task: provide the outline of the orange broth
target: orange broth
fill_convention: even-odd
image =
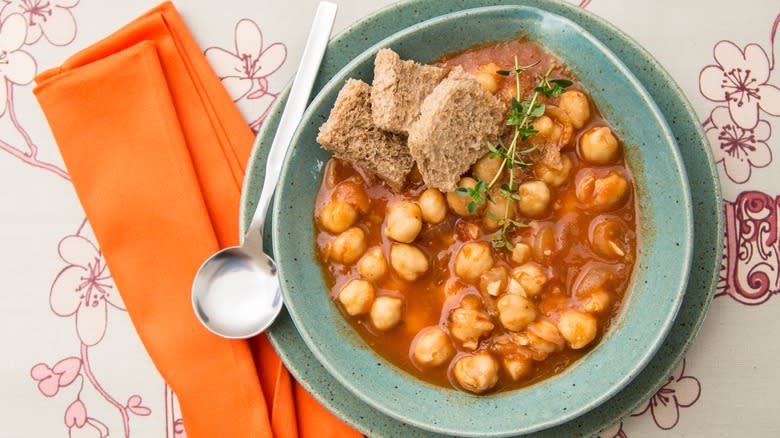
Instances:
[[[607,309],[592,313],[599,323],[596,338],[582,349],[563,348],[540,360],[534,360],[531,373],[515,381],[502,368],[492,392],[511,390],[534,383],[559,373],[596,346],[618,312],[633,271],[637,240],[637,216],[633,188],[619,207],[606,211],[594,211],[583,206],[575,195],[575,185],[582,170],[587,168],[599,177],[615,171],[632,183],[631,173],[622,156],[615,162],[603,167],[586,163],[579,152],[579,138],[593,126],[609,126],[591,103],[591,118],[581,129],[575,129],[571,145],[561,151],[573,161],[573,168],[567,181],[561,187],[550,187],[552,195],[551,207],[545,216],[533,219],[518,215],[518,220],[529,225],[514,232],[513,241],[527,243],[531,248],[532,260],[546,268],[549,279],[542,292],[533,299],[537,309],[537,320],[556,321],[565,309],[583,309],[588,291],[597,289],[608,293],[610,299]],[[328,246],[336,236],[324,230],[316,220],[316,245],[325,278],[337,306],[371,348],[390,362],[419,378],[439,386],[458,387],[452,376],[452,366],[459,357],[475,352],[454,342],[455,353],[451,360],[441,366],[426,368],[417,366],[409,354],[414,338],[425,327],[437,326],[447,331],[450,312],[469,294],[478,297],[495,326],[489,336],[481,339],[476,351],[490,350],[491,340],[507,332],[498,321],[495,298],[480,290],[479,282],[469,282],[455,276],[453,265],[457,253],[464,244],[475,241],[492,243],[493,231],[484,229],[479,218],[459,217],[450,210],[445,220],[437,225],[425,224],[413,244],[424,252],[431,268],[415,282],[402,280],[388,264],[386,276],[374,282],[377,296],[387,295],[403,298],[403,317],[399,324],[386,331],[376,330],[367,315],[349,316],[335,297],[346,283],[360,277],[356,263],[345,265],[328,259]],[[367,196],[368,212],[359,216],[355,225],[365,231],[367,248],[379,246],[387,261],[392,241],[383,234],[387,206],[402,200],[416,200],[427,187],[414,171],[401,193],[396,193],[379,180],[351,165],[333,158],[327,164],[315,207],[315,219],[326,204],[337,198],[350,198],[362,188]],[[524,39],[479,47],[441,59],[439,66],[462,66],[467,72],[475,73],[482,64],[493,63],[510,70],[516,55],[521,66],[542,61],[523,75],[520,86],[526,98],[531,92],[536,76],[545,72],[551,63],[562,64],[536,43]],[[618,238],[626,254],[622,257],[604,257],[595,252],[590,242],[594,226],[605,218],[619,224]],[[495,265],[507,266],[508,271],[517,266],[507,249],[494,249]],[[515,91],[514,77],[501,78],[498,97],[512,96]],[[574,81],[572,88],[587,93],[566,68],[556,69],[556,76]],[[523,171],[520,181],[534,179],[533,167]],[[557,104],[557,98],[544,99],[549,104]]]

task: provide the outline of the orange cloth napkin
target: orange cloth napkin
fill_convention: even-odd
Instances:
[[[292,380],[264,335],[248,341],[229,341],[213,335],[198,324],[190,304],[191,283],[199,265],[218,248],[237,244],[240,189],[254,136],[211,68],[172,3],[164,3],[103,40],[71,57],[60,67],[39,74],[35,93],[50,125],[76,189],[131,318],[156,367],[179,397],[187,434],[190,438],[239,437],[350,437],[359,435],[326,411]]]

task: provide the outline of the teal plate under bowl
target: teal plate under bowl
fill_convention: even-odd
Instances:
[[[673,137],[660,111],[639,82],[609,50],[572,21],[539,9],[520,6],[499,6],[470,9],[425,21],[386,38],[353,60],[324,86],[307,111],[294,138],[283,168],[274,209],[274,249],[286,307],[309,349],[338,381],[362,400],[398,420],[434,432],[472,436],[503,436],[532,432],[559,424],[590,410],[624,387],[648,362],[665,337],[675,317],[686,285],[692,244],[692,215],[686,175]],[[385,361],[370,349],[336,308],[317,260],[313,223],[316,189],[322,180],[323,165],[331,155],[315,142],[319,129],[333,107],[338,93],[348,77],[372,82],[374,54],[382,47],[394,48],[402,58],[430,62],[445,54],[460,51],[485,42],[516,38],[518,31],[532,40],[541,41],[571,67],[624,142],[627,159],[634,171],[641,231],[635,271],[619,317],[596,348],[562,372],[542,382],[519,390],[481,396],[428,384]]]
[[[596,18],[573,7],[556,2],[536,1],[534,5],[567,17],[583,26],[613,50],[637,75],[663,109],[679,142],[683,145],[682,154],[693,185],[693,200],[698,219],[704,215],[708,220],[696,224],[694,268],[680,315],[659,353],[631,384],[600,406],[573,420],[534,434],[534,436],[576,436],[591,435],[619,420],[648,398],[672,370],[698,331],[711,298],[720,255],[720,202],[712,158],[695,116],[677,87],[646,53],[620,33]],[[289,369],[313,395],[350,424],[371,436],[434,436],[381,413],[364,403],[336,380],[319,364],[296,331],[288,314],[283,314],[268,334]],[[371,44],[392,33],[422,20],[469,7],[498,3],[481,1],[408,2],[391,7],[353,26],[332,42],[317,85],[318,90],[322,83]],[[292,254],[311,266],[311,216],[314,190],[319,182],[319,173],[312,167],[297,175],[301,184],[293,189],[299,198],[308,226],[309,234],[294,234],[295,238],[275,239],[280,253],[295,245],[304,252]],[[517,412],[508,411],[504,403],[495,406],[498,411],[471,410],[463,416],[468,424],[450,430],[434,425],[439,430],[480,435],[519,430],[516,422]],[[247,177],[242,218],[245,223],[251,213],[262,180],[266,149],[278,119],[278,110],[267,122],[258,140]],[[376,377],[376,367],[391,375],[403,373],[386,365],[363,346],[362,341],[352,331],[338,330],[344,346],[372,356],[374,360],[361,368],[347,367],[341,371],[346,382],[355,382],[352,373]],[[567,62],[585,79],[573,60],[562,54],[561,49],[541,37],[542,41]],[[418,409],[429,414],[447,414],[450,410],[434,403]],[[306,269],[298,270],[283,259],[282,264],[290,277],[306,276]],[[446,397],[469,397],[465,403],[484,406],[485,400],[453,392]],[[597,101],[612,120],[600,90],[588,85]],[[343,321],[330,302],[324,308],[334,324]],[[610,339],[578,364],[584,364],[607,347]],[[408,398],[391,387],[390,397],[402,402]],[[496,426],[484,425],[481,417],[497,417]],[[553,412],[552,419],[540,424],[544,427],[562,419]],[[550,391],[545,400],[561,399],[560,393]],[[583,379],[586,388],[589,382],[603,387],[606,382]],[[433,59],[440,53],[416,56],[420,60]],[[554,379],[530,389],[548,387],[555,384]],[[642,178],[648,179],[647,171],[655,167],[646,163]],[[327,294],[322,287],[310,296],[320,294],[327,299]],[[649,351],[640,356],[637,364],[651,355]],[[577,373],[576,367],[560,378]],[[629,151],[629,159],[634,165],[635,156]],[[495,36],[483,36],[482,39],[502,39]],[[598,404],[594,400],[582,410]],[[285,213],[285,226],[291,221]],[[304,232],[305,228],[297,228],[296,233]],[[630,375],[619,377],[627,382]],[[613,387],[622,385],[621,381],[613,383]],[[512,393],[492,398],[510,397]],[[367,388],[359,388],[364,396]],[[273,227],[276,234],[282,228]],[[640,197],[643,185],[640,181]]]

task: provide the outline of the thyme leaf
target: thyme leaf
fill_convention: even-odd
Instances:
[[[454,191],[459,195],[464,196],[468,196],[472,199],[467,205],[468,214],[473,214],[490,199],[490,195],[488,191],[488,186],[482,179],[478,179],[476,184],[473,188],[469,187],[459,187]]]

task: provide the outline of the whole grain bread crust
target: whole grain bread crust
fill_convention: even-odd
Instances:
[[[408,141],[409,151],[416,162],[424,180],[427,185],[446,192],[454,190],[460,177],[483,155],[488,151],[487,143],[496,141],[504,131],[503,120],[506,108],[504,104],[480,85],[474,78],[457,66],[433,91],[422,103],[420,117],[410,128]]]
[[[381,130],[373,121],[370,97],[372,88],[363,81],[348,79],[339,93],[327,121],[320,128],[317,142],[339,159],[351,162],[385,181],[390,187],[397,191],[401,190],[414,163],[403,136]]]
[[[403,61],[397,53],[390,49],[381,49],[376,55],[371,95],[372,115],[375,124],[382,129],[391,132],[407,134],[412,124],[419,118],[422,102],[447,75],[450,69],[418,64],[413,61]]]

